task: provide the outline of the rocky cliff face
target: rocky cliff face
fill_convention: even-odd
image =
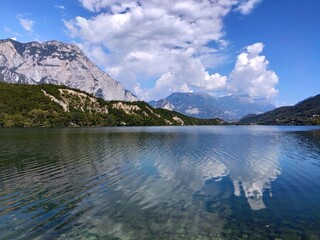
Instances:
[[[136,101],[138,99],[131,92],[124,89],[120,83],[114,80],[106,73],[100,70],[95,64],[91,62],[77,46],[56,41],[52,41],[40,43],[38,42],[22,43],[9,39],[5,40],[0,40],[0,80],[10,83],[40,84],[48,83],[67,86],[85,91],[103,99],[108,100]]]
[[[264,99],[255,99],[247,95],[235,96],[229,96],[218,98],[213,97],[207,94],[197,93],[174,93],[164,99],[157,101],[153,101],[149,102],[150,105],[157,108],[162,108],[179,112],[188,116],[206,119],[215,118],[220,118],[227,121],[237,120],[249,114],[257,114],[265,112],[271,110],[276,107]]]

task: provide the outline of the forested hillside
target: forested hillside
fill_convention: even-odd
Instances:
[[[212,125],[224,123],[220,119],[204,120],[185,116],[179,113],[161,109],[155,109],[143,102],[105,101],[87,93],[74,89],[62,86],[48,84],[36,85],[10,84],[0,82],[0,127],[56,127],[79,126],[151,126],[174,125]]]
[[[241,120],[240,123],[245,124],[250,124],[273,125],[320,125],[320,95],[316,95],[318,96],[311,97],[300,102],[293,106],[285,107],[281,107],[271,111],[259,115],[246,117]]]

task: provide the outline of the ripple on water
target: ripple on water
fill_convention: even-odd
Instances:
[[[304,131],[293,131],[289,128],[255,127],[185,127],[181,128],[126,128],[14,130],[1,132],[0,137],[0,239],[73,239],[86,238],[153,239],[160,236],[166,239],[186,239],[199,238],[206,239],[254,236],[258,238],[318,237],[317,226],[320,220],[320,210],[318,204],[320,198],[319,159],[319,135]]]

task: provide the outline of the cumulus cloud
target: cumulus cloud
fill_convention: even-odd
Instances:
[[[260,3],[263,1],[261,0],[246,0],[242,1],[238,6],[237,9],[241,14],[246,15],[250,14],[255,7]]]
[[[83,6],[84,7],[90,11],[95,12],[97,12],[106,7],[116,3],[116,1],[108,0],[79,0]]]
[[[268,69],[269,62],[266,60],[265,56],[260,55],[262,52],[264,47],[263,43],[256,43],[252,45],[247,47],[237,58],[236,64],[234,69],[230,75],[230,81],[228,86],[228,90],[232,93],[237,94],[248,94],[255,97],[263,97],[270,98],[276,96],[278,92],[276,88],[276,84],[278,83],[278,77],[274,71]]]
[[[25,30],[29,32],[33,31],[33,28],[35,24],[35,21],[27,18],[23,17],[23,15],[19,14],[18,13],[17,18],[20,24]]]
[[[80,40],[80,47],[96,62],[115,79],[120,81],[128,89],[135,92],[139,97],[145,100],[163,97],[175,91],[212,91],[224,89],[228,78],[217,73],[210,74],[206,69],[214,67],[224,61],[223,50],[229,46],[223,28],[223,19],[231,11],[241,6],[245,2],[238,0],[222,0],[216,1],[206,0],[202,1],[192,0],[163,1],[149,0],[134,1],[130,0],[117,1],[113,0],[79,0],[83,7],[92,12],[94,16],[89,18],[78,16],[64,23],[71,36]]]
[[[160,78],[156,81],[156,85],[151,89],[135,89],[138,94],[139,92],[143,99],[157,99],[166,96],[171,93],[176,92],[184,92],[203,91],[212,92],[218,90],[224,89],[226,85],[227,80],[227,76],[222,76],[217,73],[211,75],[207,72],[198,59],[187,58],[181,57],[181,61],[179,65],[175,68],[171,68],[168,72],[163,73]]]

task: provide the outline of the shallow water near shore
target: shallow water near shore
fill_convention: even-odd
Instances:
[[[0,129],[0,239],[264,239],[320,239],[320,127],[234,126],[202,126],[200,127],[143,127],[87,128]]]

